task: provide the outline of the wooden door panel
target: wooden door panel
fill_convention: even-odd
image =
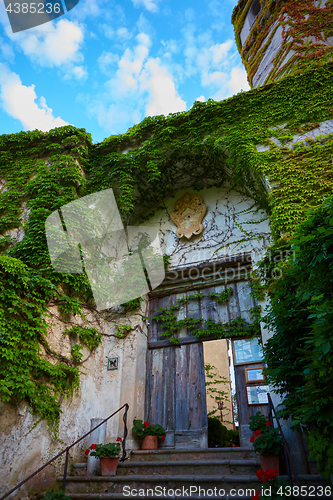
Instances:
[[[162,307],[169,307],[172,303],[180,306],[179,311],[175,312],[179,320],[186,317],[211,319],[225,323],[241,315],[244,319],[250,320],[249,309],[255,305],[250,294],[250,286],[245,281],[231,284],[207,287],[200,290],[190,291],[154,298],[150,302],[150,325],[148,334],[149,346],[147,358],[146,419],[153,423],[160,423],[167,431],[167,437],[164,446],[187,447],[207,447],[207,418],[203,343],[194,338],[194,343],[177,346],[161,346],[163,326],[154,320],[157,310]],[[257,411],[257,407],[248,407],[246,398],[245,379],[244,367],[236,367],[235,372],[237,397],[239,401],[239,419],[241,428],[247,425],[249,416]],[[231,287],[233,292],[228,301],[224,303],[219,303],[213,298],[208,295],[213,292],[220,293]],[[176,335],[181,339],[193,339],[193,335],[188,329],[184,328]],[[203,296],[186,302],[177,302],[177,299],[198,293],[202,292]]]

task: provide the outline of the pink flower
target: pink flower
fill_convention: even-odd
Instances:
[[[122,438],[118,437],[117,437],[116,441],[121,442],[122,442]]]
[[[87,450],[86,448],[85,453],[86,456],[89,455],[90,450],[88,448]]]

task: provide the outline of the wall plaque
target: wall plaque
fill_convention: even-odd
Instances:
[[[118,368],[118,357],[114,357],[116,358],[108,358],[107,370],[117,370]]]
[[[189,239],[194,235],[199,235],[203,230],[202,220],[206,212],[207,208],[201,196],[197,194],[192,194],[186,193],[174,203],[174,210],[170,215],[172,220],[178,227],[176,234],[180,239],[183,236]]]

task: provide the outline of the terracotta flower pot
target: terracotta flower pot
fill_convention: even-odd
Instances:
[[[259,455],[259,458],[262,470],[266,471],[268,469],[274,470],[275,469],[279,472],[279,456],[277,455],[272,455],[262,454],[264,455]]]
[[[101,474],[103,476],[114,476],[116,473],[116,471],[119,459],[119,455],[117,456],[112,458],[110,457],[106,457],[100,458]]]
[[[158,444],[158,437],[156,436],[147,436],[142,439],[142,450],[157,450]]]

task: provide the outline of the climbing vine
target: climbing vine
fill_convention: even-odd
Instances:
[[[207,416],[210,417],[220,418],[220,415],[216,415],[219,411],[218,406],[216,406],[217,400],[222,401],[223,403],[223,411],[222,415],[228,417],[232,415],[230,415],[231,411],[228,407],[231,403],[230,398],[231,392],[230,388],[231,386],[231,382],[225,376],[221,376],[215,366],[209,363],[205,363],[205,379],[206,393],[213,402],[213,409],[208,412]],[[229,420],[225,421],[223,417],[224,422],[233,423]]]
[[[84,193],[85,181],[81,168],[87,155],[90,138],[84,131],[65,126],[62,130],[56,129],[47,134],[37,131],[0,137],[1,152],[0,157],[0,244],[4,252],[0,257],[0,327],[1,331],[0,396],[2,400],[18,403],[22,400],[26,400],[35,414],[48,420],[52,431],[56,432],[61,410],[60,406],[63,396],[72,394],[79,384],[79,365],[82,358],[81,345],[74,345],[70,357],[63,356],[52,349],[48,343],[47,336],[50,318],[49,305],[57,305],[60,314],[82,314],[82,305],[91,298],[89,283],[84,275],[63,275],[54,271],[50,264],[47,250],[44,225],[48,214]],[[78,338],[91,349],[96,348],[100,340],[98,332],[88,328],[72,327],[67,333]]]
[[[202,298],[203,294],[199,292],[183,298],[176,299],[176,304],[172,304],[168,307],[158,309],[153,320],[161,324],[163,330],[160,334],[161,337],[168,338],[171,343],[178,345],[180,340],[176,336],[182,328],[187,328],[190,334],[198,338],[213,337],[217,339],[230,338],[245,336],[254,336],[260,334],[258,310],[258,306],[253,307],[250,312],[254,321],[250,323],[243,318],[239,317],[232,319],[228,322],[224,323],[210,319],[188,317],[181,319],[177,319],[177,311],[179,311],[182,303]],[[220,293],[210,292],[207,296],[218,303],[227,302],[232,294],[232,288],[227,288],[224,292]]]
[[[85,130],[62,126],[47,133],[36,131],[0,136],[0,309],[0,340],[1,344],[0,383],[0,398],[14,402],[25,400],[40,418],[47,418],[52,427],[57,424],[61,410],[61,398],[78,387],[83,345],[95,350],[98,338],[97,334],[85,336],[77,330],[72,332],[78,339],[69,357],[61,356],[52,350],[47,341],[47,332],[51,322],[50,307],[55,306],[64,318],[83,314],[83,305],[93,308],[94,302],[86,275],[68,275],[55,272],[50,264],[45,237],[45,219],[55,210],[81,196],[112,187],[125,223],[132,223],[182,188],[191,186],[195,190],[227,184],[255,201],[256,206],[269,212],[274,234],[291,233],[298,224],[307,218],[307,208],[319,206],[324,198],[333,194],[332,156],[333,152],[333,135],[328,133],[313,140],[303,140],[301,135],[317,128],[320,123],[332,117],[333,74],[331,63],[305,74],[286,78],[277,84],[240,94],[222,102],[196,102],[188,112],[147,118],[124,134],[111,137],[94,146]],[[244,333],[248,327],[241,318],[226,326],[209,320],[203,322],[189,319],[182,326],[199,335],[212,335],[222,338]],[[161,314],[165,334],[175,343],[179,342],[174,332],[179,328],[174,309]],[[298,134],[301,140],[293,144],[293,137]],[[271,189],[268,196],[267,181]]]
[[[264,72],[269,65],[271,68],[265,80],[265,84],[271,83],[288,75],[302,74],[306,71],[316,69],[332,60],[333,48],[328,39],[333,36],[333,4],[331,0],[326,1],[325,6],[321,1],[315,6],[313,0],[280,0],[260,1],[260,9],[250,29],[248,36],[242,46],[241,39],[241,33],[246,19],[253,4],[253,0],[241,0],[233,11],[232,21],[234,25],[237,45],[248,74],[248,81],[255,87],[261,75],[258,71]],[[274,39],[273,47],[281,40],[281,45],[276,54],[272,54],[273,59],[269,62],[267,56],[270,52],[273,39]],[[280,36],[279,31],[282,26],[282,31]]]

